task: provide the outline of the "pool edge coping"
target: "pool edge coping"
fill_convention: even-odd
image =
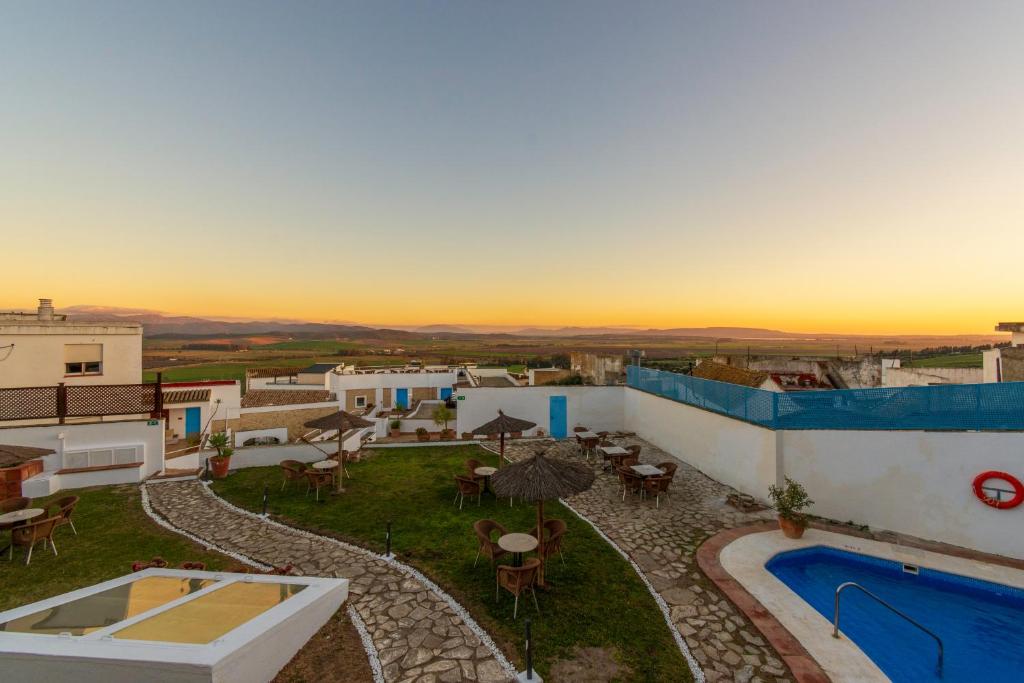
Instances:
[[[777,530],[779,526],[774,522],[761,522],[750,525],[723,530],[703,542],[698,548],[696,554],[697,563],[701,570],[754,625],[784,662],[798,683],[830,683],[831,679],[820,665],[794,635],[726,570],[720,560],[721,551],[734,541],[747,535]]]

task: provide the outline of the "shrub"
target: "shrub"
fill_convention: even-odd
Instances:
[[[815,503],[809,497],[803,486],[798,482],[786,477],[784,487],[772,485],[769,490],[769,494],[772,500],[774,508],[780,517],[801,525],[807,525],[807,516],[803,511]]]

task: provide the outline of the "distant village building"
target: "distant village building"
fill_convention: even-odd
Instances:
[[[708,380],[739,385],[762,390],[777,392],[783,391],[782,387],[773,379],[770,373],[763,371],[757,371],[709,360],[705,360],[695,367],[690,376]]]
[[[570,357],[570,365],[572,374],[580,375],[586,383],[598,385],[611,385],[623,383],[625,371],[624,364],[624,359],[622,355],[607,355],[579,352],[571,352]]]
[[[551,367],[553,368],[532,368],[528,369],[528,386],[542,386],[552,384],[567,378],[573,373],[569,369]]]
[[[996,331],[1011,333],[1010,348],[996,348],[983,352],[983,382],[992,382],[1024,381],[1024,322],[1001,322],[995,327]]]

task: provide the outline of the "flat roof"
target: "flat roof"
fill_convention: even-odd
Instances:
[[[996,327],[996,331],[1007,332],[1024,332],[1024,322],[999,322]]]

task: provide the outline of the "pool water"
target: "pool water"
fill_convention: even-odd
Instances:
[[[856,582],[940,636],[946,651],[942,678],[937,675],[937,646],[933,638],[854,588],[842,592],[840,629],[843,636],[851,639],[887,676],[897,683],[927,681],[1024,681],[1024,590],[920,567],[918,575],[905,572],[901,563],[831,548],[819,546],[776,554],[765,566],[768,570],[831,622],[836,588],[846,581]]]

